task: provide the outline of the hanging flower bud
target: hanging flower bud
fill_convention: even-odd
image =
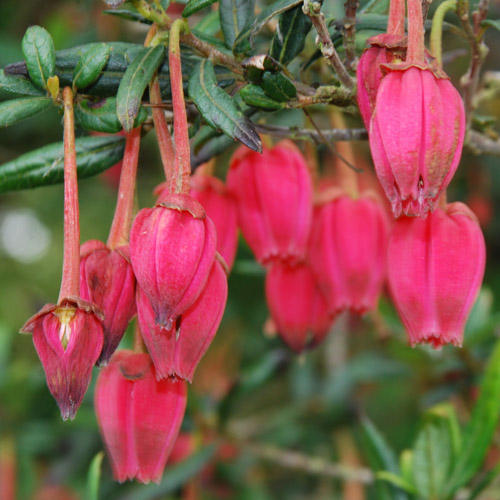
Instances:
[[[97,364],[106,364],[122,339],[129,322],[135,314],[135,277],[128,256],[128,247],[124,246],[114,250],[109,249],[104,243],[96,240],[91,240],[82,245],[81,250],[80,273],[80,294],[83,299],[93,303],[103,312],[104,345]]]
[[[408,0],[409,31],[407,59],[405,63],[389,64],[384,67],[390,72],[383,78],[377,93],[376,107],[371,119],[369,139],[371,152],[378,177],[391,204],[394,215],[399,218],[400,214],[422,216],[432,210],[441,192],[446,188],[454,174],[460,160],[465,132],[465,114],[462,99],[442,70],[425,62],[424,51],[424,32],[420,0]]]
[[[485,263],[485,242],[476,218],[466,205],[459,203],[448,204],[444,209],[438,208],[424,219],[403,217],[395,222],[388,249],[388,277],[392,297],[401,319],[407,330],[411,346],[423,342],[431,343],[436,348],[448,343],[461,346],[466,320],[480,288],[484,273]]]
[[[122,482],[128,479],[136,479],[142,483],[159,482],[168,457],[177,437],[184,415],[187,397],[186,383],[175,378],[170,378],[159,381],[156,380],[152,362],[147,354],[124,350],[116,352],[108,365],[100,372],[95,391],[95,410],[101,433],[109,455],[115,479]]]
[[[317,284],[315,277],[307,264],[302,264],[291,267],[286,264],[276,263],[271,265],[266,276],[266,297],[271,316],[280,335],[287,345],[296,352],[300,352],[307,347],[311,347],[321,342],[327,334],[333,319],[328,312],[327,302]]]
[[[377,199],[367,194],[355,199],[349,196],[341,195],[316,207],[310,245],[310,257],[311,267],[316,276],[320,287],[326,295],[330,312],[336,314],[347,309],[359,314],[375,308],[385,278],[386,252],[388,233],[388,222],[384,209]]]
[[[207,217],[203,208],[197,201],[185,194],[167,194],[159,200],[155,207],[141,210],[135,218],[130,235],[130,253],[132,265],[138,284],[148,298],[154,311],[156,324],[168,330],[173,328],[178,317],[192,305],[202,291],[215,258],[216,244],[216,230],[212,221]]]
[[[213,176],[204,174],[199,168],[196,173],[190,178],[191,186],[190,194],[204,207],[208,216],[214,222],[217,232],[217,250],[225,260],[229,269],[231,269],[234,262],[237,246],[237,219],[236,204],[234,199],[227,190],[226,187],[222,181]]]
[[[100,355],[103,343],[103,332],[99,316],[92,304],[79,299],[67,299],[58,305],[48,304],[25,324],[20,331],[32,334],[34,345],[44,369],[48,388],[58,404],[63,420],[73,419],[81,403],[90,381],[93,367]]]
[[[198,299],[179,319],[172,329],[167,330],[157,325],[152,307],[145,293],[139,287],[137,291],[137,302],[138,318],[143,339],[155,365],[156,375],[159,379],[174,375],[191,382],[195,370],[199,362],[207,350],[215,335],[223,315],[227,298],[227,281],[226,274],[220,262],[216,260],[213,265],[206,285]]]
[[[265,264],[275,261],[294,263],[305,259],[312,215],[312,183],[307,165],[302,155],[295,145],[289,141],[282,141],[271,149],[265,149],[261,155],[243,146],[238,149],[232,158],[227,178],[227,184],[237,201],[239,225],[246,240],[260,263]]]

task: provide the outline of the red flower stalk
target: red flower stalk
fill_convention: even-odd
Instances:
[[[222,318],[227,298],[227,281],[226,274],[220,262],[215,259],[207,283],[197,301],[184,313],[173,327],[169,330],[159,327],[155,322],[154,311],[145,293],[139,287],[137,291],[137,302],[138,318],[142,337],[155,365],[156,375],[159,379],[165,378],[173,375],[191,382],[196,367],[212,342]]]
[[[74,134],[73,96],[70,88],[66,87],[63,92],[64,106],[64,150],[65,154],[64,167],[64,258],[61,288],[57,305],[48,304],[26,322],[21,331],[32,333],[34,344],[44,369],[48,387],[58,404],[63,419],[73,419],[89,384],[93,366],[100,355],[103,343],[103,334],[99,311],[91,304],[79,298],[79,220],[76,157]]]
[[[326,299],[320,289],[310,267],[306,264],[301,264],[292,267],[285,264],[277,263],[271,265],[266,276],[266,296],[271,315],[279,334],[289,347],[297,352],[301,352],[307,347],[311,347],[321,342],[328,332],[332,322],[332,318],[328,311]]]
[[[424,30],[420,0],[408,0],[409,30],[406,63],[388,64],[383,67],[389,72],[383,79],[377,92],[376,107],[371,119],[369,139],[371,151],[378,177],[391,204],[394,214],[397,218],[402,214],[424,216],[427,212],[432,211],[439,196],[451,181],[460,159],[465,132],[465,114],[462,99],[441,69],[425,62],[424,45]]]
[[[168,457],[177,437],[184,415],[187,398],[187,388],[186,383],[175,378],[170,378],[158,381],[155,376],[154,368],[149,356],[144,353],[135,353],[126,349],[115,353],[108,365],[100,372],[95,391],[95,408],[101,434],[104,440],[110,459],[115,479],[122,482],[128,479],[136,479],[143,483],[160,481]]]
[[[254,152],[243,146],[238,149],[232,158],[227,178],[227,184],[230,191],[236,197],[239,225],[246,240],[259,262],[265,264],[277,261],[287,262],[291,264],[303,261],[306,255],[312,215],[312,182],[306,161],[296,146],[291,141],[283,141],[270,149],[265,148],[262,154]]]
[[[467,206],[461,203],[452,203],[443,208],[438,208],[424,219],[403,217],[396,221],[390,240],[388,251],[388,276],[392,298],[408,333],[411,346],[423,342],[431,343],[436,348],[448,343],[461,346],[466,320],[480,288],[484,273],[485,263],[485,242],[477,220]]]

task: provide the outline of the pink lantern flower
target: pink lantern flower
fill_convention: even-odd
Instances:
[[[279,261],[293,263],[303,261],[306,254],[312,214],[312,180],[305,160],[295,145],[289,141],[283,141],[270,149],[264,149],[262,154],[254,152],[243,146],[238,149],[232,158],[227,178],[227,184],[230,191],[236,198],[238,210],[238,221],[243,234],[258,261],[263,264]]]
[[[100,430],[109,455],[115,479],[121,482],[132,479],[136,479],[143,483],[160,481],[168,457],[177,437],[184,415],[187,398],[187,387],[185,382],[175,378],[169,378],[159,381],[155,378],[154,367],[148,354],[123,350],[115,353],[108,365],[100,371],[95,390],[95,408]]]
[[[485,265],[485,245],[484,238],[476,218],[468,207],[461,203],[452,203],[443,208],[438,208],[424,219],[403,217],[396,221],[390,240],[388,251],[388,276],[392,299],[407,330],[411,346],[425,341],[438,348],[447,343],[461,345],[466,321],[482,283]]]

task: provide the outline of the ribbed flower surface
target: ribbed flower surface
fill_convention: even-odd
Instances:
[[[451,203],[444,210],[439,208],[425,218],[402,218],[395,222],[388,249],[388,275],[390,288],[394,303],[408,332],[410,344],[426,342],[438,347],[448,343],[461,345],[466,320],[480,288],[484,274],[485,262],[485,245],[484,238],[475,217],[463,203]]]
[[[434,208],[435,203],[441,192],[447,187],[457,168],[461,155],[465,131],[465,115],[462,99],[449,80],[437,78],[430,70],[411,66],[406,69],[392,71],[384,77],[377,92],[376,103],[370,126],[370,147],[378,178],[390,202],[395,216],[399,218],[400,214],[422,216]]]
[[[97,381],[95,393],[95,409],[99,425],[110,459],[115,479],[122,482],[128,479],[135,479],[143,483],[160,481],[168,457],[177,437],[184,415],[187,397],[186,383],[175,378],[157,381],[150,357],[146,354],[123,350],[115,353],[110,362],[101,372]]]
[[[266,264],[275,261],[294,263],[302,261],[305,257],[311,224],[312,206],[312,183],[307,165],[300,151],[290,141],[284,141],[269,149],[264,149],[262,154],[254,152],[243,146],[238,149],[232,158],[227,178],[227,184],[230,191],[236,198],[238,210],[238,220],[242,233],[259,262]]]

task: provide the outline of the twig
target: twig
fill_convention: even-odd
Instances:
[[[471,151],[476,154],[488,154],[496,156],[500,156],[500,140],[491,139],[491,138],[479,132],[473,130],[469,130],[467,134],[466,140],[466,144]]]
[[[266,134],[278,137],[285,137],[294,139],[313,140],[317,142],[321,142],[321,138],[316,130],[306,129],[295,127],[286,127],[274,125],[254,124],[259,133]],[[369,137],[368,136],[366,129],[362,128],[357,129],[322,129],[321,134],[330,141],[342,141],[365,140]]]
[[[359,0],[346,0],[345,5],[345,15],[343,29],[344,27],[344,44],[346,56],[346,67],[350,70],[354,69],[354,62],[356,58],[355,46],[356,24],[356,13],[359,6]]]
[[[341,60],[334,46],[329,34],[324,15],[321,11],[321,2],[316,0],[304,0],[303,7],[303,11],[311,20],[318,34],[320,49],[323,55],[330,63],[334,69],[342,84],[350,90],[354,89],[355,84]]]
[[[259,458],[273,462],[287,468],[293,469],[316,475],[324,476],[367,484],[373,483],[374,479],[373,473],[368,468],[355,467],[331,462],[319,457],[313,457],[294,451],[281,449],[270,445],[256,444],[247,442],[243,444],[243,449],[249,452]]]

